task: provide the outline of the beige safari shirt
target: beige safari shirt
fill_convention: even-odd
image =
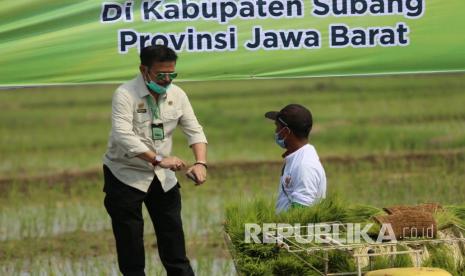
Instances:
[[[163,123],[164,129],[164,140],[152,140],[152,114],[146,99],[151,96],[140,73],[136,78],[123,84],[117,88],[112,101],[112,113],[111,117],[112,125],[107,151],[104,155],[103,162],[120,181],[146,193],[155,174],[160,181],[163,189],[167,191],[176,185],[177,180],[174,172],[168,169],[163,169],[158,166],[154,168],[150,163],[135,156],[150,150],[165,157],[170,156],[172,148],[172,136],[175,129],[179,124],[187,138],[189,146],[198,143],[207,143],[203,130],[197,119],[187,96],[183,90],[172,83],[166,94],[158,97],[160,116],[154,123]]]

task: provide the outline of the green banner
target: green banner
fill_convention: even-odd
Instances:
[[[0,12],[0,86],[97,83],[121,82],[134,76],[138,71],[138,55],[140,48],[152,44],[165,44],[175,49],[180,57],[177,68],[180,80],[206,80],[293,77],[457,71],[465,71],[464,0],[235,0],[119,1],[83,1],[17,0],[2,1]]]

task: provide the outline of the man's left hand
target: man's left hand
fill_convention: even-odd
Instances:
[[[198,185],[202,184],[206,181],[207,171],[205,166],[201,164],[196,164],[192,166],[187,170],[187,173],[189,173],[193,174],[196,180],[196,185]]]

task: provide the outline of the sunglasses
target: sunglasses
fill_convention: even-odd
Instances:
[[[169,73],[165,73],[161,72],[162,73],[157,73],[155,78],[157,79],[155,80],[160,80],[158,81],[165,80],[167,76],[168,77],[170,81],[171,81],[177,77],[178,75],[178,73],[174,72]]]

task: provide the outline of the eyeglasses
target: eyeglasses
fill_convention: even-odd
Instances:
[[[286,127],[288,127],[288,123],[287,123],[281,118],[279,117],[276,119]]]
[[[177,77],[178,73],[174,72],[168,73],[161,72],[156,74],[156,80],[160,80],[158,81],[165,80],[167,76],[168,77],[170,81],[171,81]]]

